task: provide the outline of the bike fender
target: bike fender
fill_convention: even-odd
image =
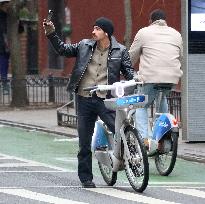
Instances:
[[[179,128],[177,127],[173,127],[171,131],[177,133],[179,133]]]
[[[92,142],[91,146],[93,150],[97,150],[95,149],[99,147],[104,147],[109,145],[107,137],[107,132],[103,124],[103,121],[99,120],[97,122],[96,120],[94,131],[92,138]]]
[[[165,114],[160,115],[158,119],[156,120],[153,131],[153,139],[158,141],[169,131],[174,128],[174,129],[179,127],[178,126],[178,125],[174,116],[168,113],[163,113]]]

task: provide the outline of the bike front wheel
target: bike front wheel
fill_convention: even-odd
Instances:
[[[155,161],[156,167],[160,175],[164,176],[168,176],[172,171],[174,168],[176,160],[177,155],[178,143],[178,139],[179,133],[177,132],[170,132],[166,139],[164,140],[168,142],[169,142],[171,147],[170,151],[166,152],[167,153],[162,153],[158,152],[155,157]]]
[[[148,157],[145,148],[139,135],[137,130],[133,127],[132,126],[128,126],[125,128],[125,132],[126,144],[123,145],[128,147],[128,153],[125,147],[124,148],[124,152],[125,170],[128,180],[133,189],[138,192],[143,192],[146,188],[148,184],[149,176],[149,168]]]
[[[112,169],[105,165],[99,162],[98,163],[101,174],[102,175],[104,180],[107,184],[108,186],[112,186],[116,183],[117,177],[117,172],[113,172]]]

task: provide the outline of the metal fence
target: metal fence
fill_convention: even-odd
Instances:
[[[167,98],[168,102],[169,112],[175,116],[177,120],[177,121],[181,122],[181,92],[179,91],[172,91],[168,97]]]
[[[177,90],[173,90],[175,91],[171,91],[169,95],[167,96],[168,108],[169,112],[174,115],[179,123],[181,123],[181,91]],[[151,113],[150,117],[152,118],[154,114],[155,110],[155,106],[153,103],[152,106],[150,108],[151,112],[149,113]]]
[[[75,100],[74,100],[67,103],[61,107],[57,109],[57,117],[58,125],[67,127],[76,128],[77,126],[77,117],[75,109],[74,111],[74,106]],[[169,112],[175,116],[180,126],[181,124],[181,92],[179,91],[172,91],[167,98],[168,102],[168,104]],[[153,117],[155,111],[155,108],[154,104],[149,108],[150,118],[154,118]]]
[[[67,84],[69,80],[68,78],[56,77],[51,76],[47,77],[36,76],[32,75],[26,77],[26,83],[27,97],[30,106],[36,106],[49,105],[54,104],[59,106],[63,105],[64,109],[67,108],[67,110],[62,112],[59,108],[60,114],[64,113],[65,120],[68,120],[68,118],[72,118],[73,114],[69,114],[69,107],[65,107],[65,104],[71,101],[72,96],[66,91]],[[167,96],[168,102],[169,112],[173,114],[177,119],[180,124],[181,120],[181,91],[172,91],[168,97]],[[0,79],[0,106],[8,106],[11,104],[13,87],[12,86],[12,79],[8,79],[5,87]],[[155,108],[153,104],[151,107],[151,117],[153,116]],[[63,123],[64,119],[60,122]]]
[[[30,106],[34,106],[45,105],[54,104],[59,105],[67,103],[70,99],[70,97],[66,89],[69,78],[55,77],[49,76],[51,77],[31,76],[27,76],[25,80],[26,80],[26,85],[27,97]],[[0,106],[8,106],[11,104],[12,98],[12,93],[13,89],[12,84],[12,79],[8,79],[5,85],[1,80],[0,83]]]

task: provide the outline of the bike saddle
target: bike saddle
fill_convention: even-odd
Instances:
[[[162,83],[154,85],[154,89],[161,90],[171,90],[174,84],[170,83]]]

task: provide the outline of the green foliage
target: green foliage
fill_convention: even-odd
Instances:
[[[28,8],[24,7],[20,9],[19,14],[19,18],[20,20],[29,21],[37,21],[37,14],[34,15],[30,12],[29,12]]]
[[[71,35],[72,31],[71,25],[70,24],[66,24],[62,29],[62,31],[65,37],[66,36],[67,37]]]

